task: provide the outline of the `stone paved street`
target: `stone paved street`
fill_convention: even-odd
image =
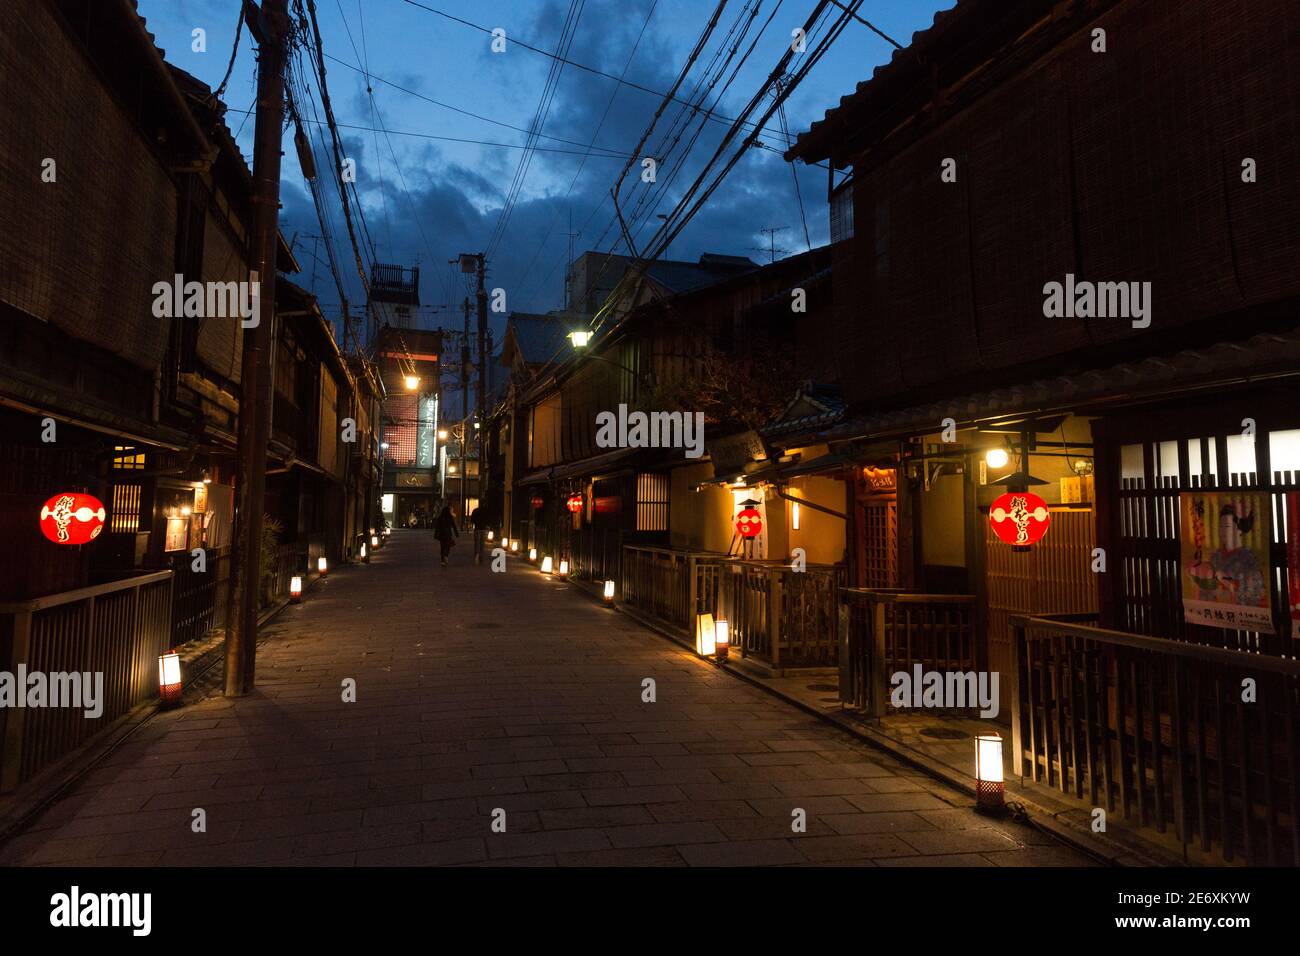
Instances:
[[[214,696],[156,716],[82,779],[68,795],[0,852],[5,864],[123,865],[305,864],[310,865],[1086,865],[1087,859],[1027,826],[979,817],[968,799],[746,683],[705,664],[621,614],[606,609],[516,560],[504,576],[471,566],[468,542],[456,548],[450,568],[439,569],[431,532],[399,532],[368,566],[343,568],[265,628],[256,692],[238,701]],[[656,680],[657,703],[642,703],[642,679]],[[791,833],[792,810],[807,813],[807,833]],[[207,833],[191,831],[194,809],[206,810]],[[356,680],[356,703],[342,703],[341,683]],[[492,833],[493,813],[505,811],[506,833]]]

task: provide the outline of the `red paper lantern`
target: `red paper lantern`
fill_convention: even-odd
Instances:
[[[81,545],[89,543],[101,533],[106,519],[105,507],[98,499],[90,495],[76,492],[64,492],[51,497],[40,510],[40,529],[51,542],[64,545]]]
[[[1047,503],[1040,497],[1028,491],[1007,492],[997,498],[990,507],[990,525],[1000,540],[1014,546],[1027,547],[1042,539],[1049,527],[1051,518]]]
[[[531,497],[530,503],[533,509],[540,509],[544,503],[541,495],[535,495]]]
[[[566,505],[569,512],[576,514],[582,510],[583,502],[582,495],[575,493],[568,497]]]
[[[763,525],[760,513],[754,507],[745,507],[737,514],[736,525],[737,533],[744,538],[753,538],[762,532]]]

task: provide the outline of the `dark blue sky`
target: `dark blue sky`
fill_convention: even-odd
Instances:
[[[355,159],[366,224],[380,261],[421,265],[421,295],[427,311],[464,296],[462,280],[446,264],[456,253],[487,248],[524,150],[452,141],[456,139],[523,145],[535,114],[553,60],[508,40],[513,36],[544,50],[555,51],[571,0],[420,0],[426,5],[508,35],[506,53],[490,52],[491,36],[401,0],[316,0],[327,63],[327,78],[337,120],[344,128],[345,151]],[[568,65],[561,71],[539,145],[554,151],[535,152],[489,269],[489,286],[505,288],[510,310],[543,311],[563,305],[564,266],[571,230],[575,254],[590,248],[625,250],[613,221],[610,188],[660,103],[658,97]],[[580,13],[567,58],[658,91],[668,90],[716,6],[713,0],[573,0]],[[786,227],[775,240],[787,253],[805,250],[804,235],[791,167],[774,151],[755,149],[741,161],[668,251],[668,258],[691,260],[706,250],[766,260],[764,227]],[[235,31],[238,0],[139,0],[139,9],[169,60],[215,87],[225,72]],[[790,133],[803,131],[890,56],[893,47],[859,23],[851,24],[786,105]],[[337,315],[337,299],[323,247],[311,237],[321,232],[289,135],[285,138],[282,231],[295,239],[304,285],[314,285],[328,314]],[[815,7],[815,0],[762,0],[754,32],[777,7],[772,23],[717,108],[735,117],[780,58],[791,33]],[[861,14],[904,45],[951,0],[880,0],[863,4]],[[253,122],[244,118],[254,99],[256,58],[246,29],[226,92],[230,124],[251,163]],[[641,245],[712,153],[726,126],[709,122],[659,206],[644,209],[647,226],[636,235]],[[825,170],[796,166],[813,245],[828,242]],[[363,302],[335,191],[326,192],[339,262],[350,300]],[[689,89],[746,3],[731,0],[684,89]],[[624,204],[644,191],[635,167],[623,185]],[[206,29],[207,52],[191,51],[193,29]],[[656,144],[677,108],[673,105],[649,142]],[[373,73],[373,96],[367,94],[363,68]],[[668,163],[658,171],[661,180],[673,171]],[[762,141],[782,146],[779,133]]]

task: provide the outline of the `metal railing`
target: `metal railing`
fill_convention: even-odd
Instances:
[[[158,656],[172,645],[172,571],[166,570],[25,601],[0,605],[0,662],[9,673],[17,675],[20,664],[27,673],[103,673],[101,716],[87,719],[82,708],[45,706],[0,708],[0,790],[9,791],[69,753],[145,700],[158,696]]]
[[[926,594],[897,590],[840,588],[840,700],[879,718],[887,715],[890,704],[890,676],[898,672],[910,672],[918,663],[924,671],[969,672],[976,670],[975,601],[974,595]]]
[[[1240,858],[1253,865],[1300,865],[1300,661],[1105,629],[1068,616],[1051,617],[1013,616],[1014,676],[1011,759],[1013,771],[1078,798],[1164,833],[1170,828],[1184,848],[1197,844],[1201,851],[1229,862]]]

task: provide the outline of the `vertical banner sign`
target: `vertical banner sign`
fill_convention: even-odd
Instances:
[[[435,433],[437,413],[435,396],[421,396],[418,404],[419,412],[417,443],[417,467],[424,468],[432,468],[435,464]]]
[[[1288,602],[1290,617],[1293,622],[1300,622],[1300,492],[1292,491],[1286,494],[1287,522],[1287,555],[1289,591]]]
[[[1274,633],[1271,612],[1269,582],[1270,508],[1268,494],[1255,492],[1191,492],[1180,495],[1181,525],[1181,587],[1186,621],[1214,627]]]

